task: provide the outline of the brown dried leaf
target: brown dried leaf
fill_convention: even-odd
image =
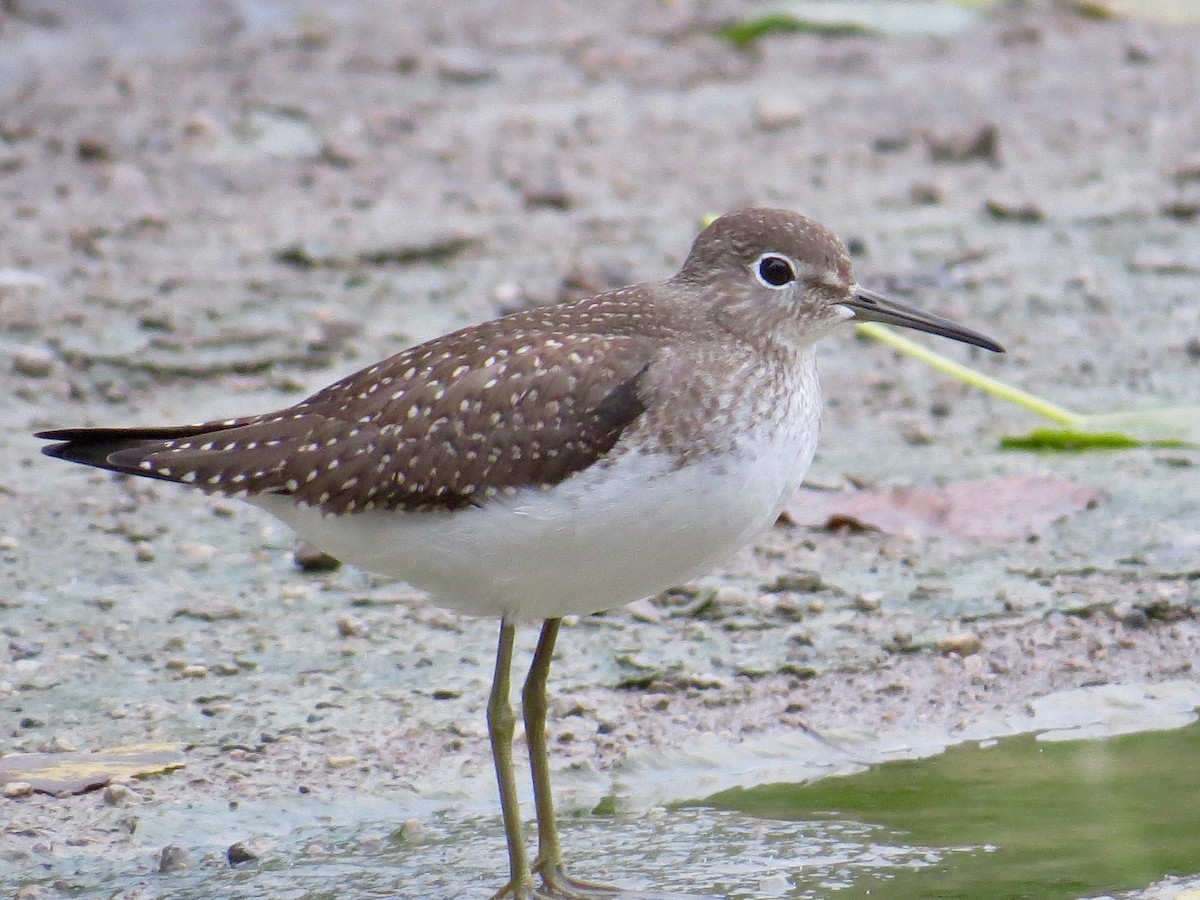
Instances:
[[[831,529],[871,530],[916,538],[934,536],[997,544],[1024,541],[1034,538],[1054,523],[1080,511],[1095,507],[1104,496],[1097,489],[1063,478],[1027,476],[1006,476],[958,482],[934,489],[894,488],[848,492],[799,491],[783,512],[794,524]]]

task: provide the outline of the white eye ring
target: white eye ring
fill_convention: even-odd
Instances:
[[[795,264],[786,256],[777,252],[769,252],[761,255],[752,266],[755,277],[762,285],[773,290],[782,290],[798,278]]]

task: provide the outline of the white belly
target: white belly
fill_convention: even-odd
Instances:
[[[592,466],[547,491],[527,488],[510,498],[453,512],[403,513],[372,510],[333,518],[277,495],[260,495],[250,499],[294,528],[299,535],[335,557],[369,571],[396,577],[428,593],[433,602],[462,612],[524,620],[598,612],[656,593],[702,573],[729,556],[771,525],[810,465],[817,439],[818,398],[811,396],[771,436],[744,434],[736,457],[710,457],[678,469],[667,455],[631,453],[617,456],[610,466]]]

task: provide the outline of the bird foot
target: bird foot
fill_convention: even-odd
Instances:
[[[561,863],[539,865],[535,869],[542,882],[535,896],[539,900],[606,900],[627,896],[626,892],[616,886],[574,878],[566,874],[565,867]]]
[[[534,884],[531,879],[514,879],[494,894],[490,900],[613,900],[629,896],[618,887],[572,878],[566,874],[563,865],[537,867],[536,874],[540,879],[540,884]]]
[[[721,900],[708,895],[685,895],[625,889],[612,885],[579,879],[567,875],[562,864],[552,865],[543,864],[536,867],[534,875],[540,879],[540,884],[534,884],[532,878],[513,880],[493,896],[490,900]]]

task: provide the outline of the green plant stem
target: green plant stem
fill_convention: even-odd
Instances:
[[[1039,415],[1065,426],[1079,428],[1084,422],[1085,417],[1066,408],[1052,403],[1021,389],[962,365],[896,333],[886,326],[878,323],[858,323],[857,329],[859,333],[881,342],[928,365],[936,370],[962,381],[985,392],[1025,408]]]

